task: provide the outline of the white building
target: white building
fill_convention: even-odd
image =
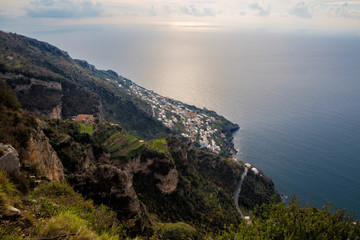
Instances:
[[[250,169],[257,175],[258,174],[259,174],[258,168],[257,170],[254,166],[253,168]]]

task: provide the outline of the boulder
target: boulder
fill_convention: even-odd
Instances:
[[[0,152],[1,150],[0,159],[0,169],[4,170],[8,175],[9,176],[18,180],[20,176],[20,164],[18,152],[11,146],[0,143]]]
[[[12,206],[7,206],[3,214],[3,216],[8,217],[16,217],[21,215],[21,211],[18,209]]]

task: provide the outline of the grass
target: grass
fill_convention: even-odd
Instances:
[[[154,150],[161,153],[165,153],[167,150],[167,144],[166,139],[162,138],[163,139],[155,139],[150,141],[146,143],[146,147],[150,149]]]
[[[69,211],[65,211],[53,217],[48,221],[38,224],[38,232],[37,234],[40,239],[75,239],[73,240],[82,239],[90,239],[88,240],[97,239],[108,240],[115,239],[119,239],[119,236],[116,235],[110,236],[106,233],[98,234],[90,227],[88,222],[77,215]]]
[[[122,226],[117,219],[115,213],[109,208],[103,205],[95,206],[91,200],[85,200],[80,194],[75,192],[69,185],[52,182],[40,186],[34,191],[31,197],[38,200],[40,217],[46,220],[37,224],[37,231],[36,235],[40,238],[53,238],[57,237],[60,239],[119,239],[119,235],[125,236],[125,232]]]
[[[16,69],[18,69],[22,67],[22,65],[20,64],[18,64],[13,67]]]
[[[129,145],[138,140],[135,136],[131,135],[126,135],[125,138],[129,143],[128,142]]]
[[[5,172],[2,170],[0,170],[0,214],[5,210],[8,205],[15,205],[20,202],[20,200],[18,196],[18,192],[15,187],[8,179]]]
[[[135,136],[131,135],[124,135],[126,134],[122,132],[118,132],[114,134],[106,141],[107,143],[107,148],[108,150],[111,154],[111,158],[127,157],[131,157],[135,156],[138,152],[139,148],[144,145],[141,141],[138,140]]]
[[[116,213],[109,208],[103,205],[95,206],[91,200],[85,200],[80,194],[75,192],[69,185],[52,182],[41,185],[26,196],[21,195],[9,181],[4,172],[0,171],[0,197],[1,207],[12,205],[18,208],[22,211],[21,215],[16,219],[0,221],[0,239],[67,239],[78,240],[82,239],[99,240],[105,240],[120,239],[126,237],[126,232],[125,227],[116,219]],[[19,203],[17,207],[16,203]]]
[[[83,123],[79,123],[80,127],[80,133],[85,133],[89,134],[94,130],[94,126],[90,125],[86,125]]]

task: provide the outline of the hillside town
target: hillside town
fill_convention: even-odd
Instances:
[[[201,148],[205,148],[215,153],[219,154],[221,150],[221,145],[225,140],[225,134],[220,131],[221,127],[214,117],[208,115],[200,109],[190,109],[193,108],[182,103],[159,95],[149,90],[147,90],[135,84],[131,84],[128,91],[131,93],[136,95],[151,105],[153,118],[155,118],[167,127],[177,132],[181,133],[182,136],[194,142],[199,144]]]

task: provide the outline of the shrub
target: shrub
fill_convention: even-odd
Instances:
[[[218,238],[219,240],[226,239],[298,239],[360,239],[360,228],[359,221],[354,225],[352,216],[345,214],[345,210],[335,207],[332,202],[326,202],[325,206],[320,209],[309,206],[301,207],[300,201],[293,197],[287,205],[283,202],[279,203],[271,203],[263,206],[255,212],[257,216],[252,219],[250,224],[244,221],[237,229],[229,229]]]
[[[171,240],[192,239],[201,239],[201,234],[196,231],[196,229],[189,225],[182,222],[177,222],[179,223],[159,223],[155,226],[155,230],[156,232],[154,236],[155,239],[165,239]]]
[[[5,80],[2,80],[0,84],[0,103],[9,108],[15,109],[19,109],[21,106],[21,105],[17,97],[15,92],[11,87],[7,85]]]

